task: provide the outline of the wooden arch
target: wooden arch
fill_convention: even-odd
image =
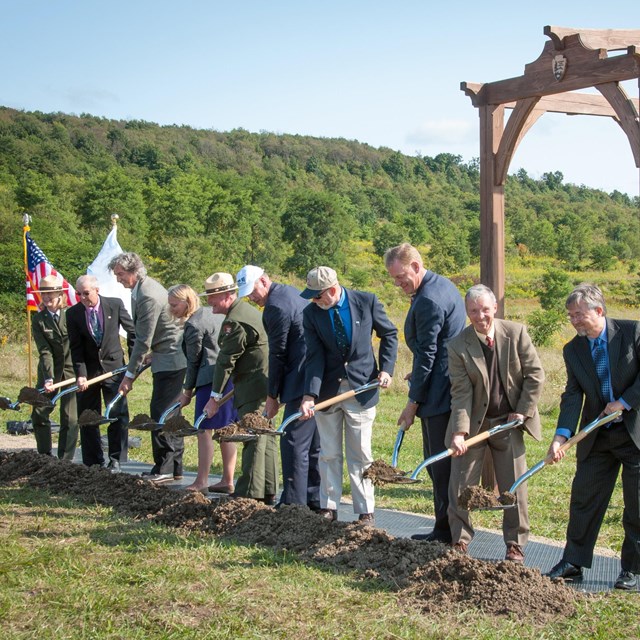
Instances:
[[[510,162],[519,144],[527,132],[545,112],[556,112],[571,115],[593,115],[611,117],[623,130],[629,141],[636,166],[640,168],[640,124],[638,99],[630,99],[618,83],[636,78],[640,79],[640,30],[589,30],[546,26],[543,33],[550,38],[538,59],[527,65],[523,76],[482,84],[462,82],[461,88],[479,110],[480,128],[481,266],[481,280],[494,291],[498,302],[498,316],[504,317],[505,270],[504,249],[504,186]],[[596,87],[600,94],[580,93],[576,90]],[[504,108],[513,110],[505,127]],[[625,51],[609,57],[610,51]]]

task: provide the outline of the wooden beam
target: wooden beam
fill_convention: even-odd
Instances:
[[[637,78],[640,74],[640,55],[633,47],[628,54],[607,58],[605,50],[601,49],[596,51],[585,49],[578,44],[576,39],[570,48],[565,49],[563,53],[566,59],[566,71],[561,80],[557,80],[553,72],[553,62],[556,52],[551,42],[546,43],[543,53],[535,62],[526,65],[524,75],[500,81],[485,83],[477,94],[470,94],[474,106],[478,107],[489,104],[497,105],[519,100],[524,98],[549,96],[587,88],[608,82],[619,82]]]
[[[600,30],[575,28],[567,28],[556,26],[545,26],[543,31],[545,35],[552,39],[555,50],[563,50],[565,45],[564,40],[567,36],[577,35],[583,46],[592,49],[605,49],[608,51],[625,50],[630,46],[635,46],[640,48],[640,30],[616,29],[604,29]]]
[[[617,114],[619,123],[629,140],[636,165],[640,169],[640,123],[638,109],[631,103],[622,87],[615,83],[598,85],[598,89],[613,107]]]

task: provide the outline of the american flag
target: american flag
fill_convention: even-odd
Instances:
[[[68,305],[73,305],[80,301],[75,290],[68,282],[51,264],[44,253],[31,238],[29,232],[25,232],[25,238],[26,244],[27,266],[26,294],[27,300],[27,310],[39,311],[39,304],[41,300],[40,294],[35,292],[40,289],[40,280],[48,275],[52,275],[57,276],[62,279]]]

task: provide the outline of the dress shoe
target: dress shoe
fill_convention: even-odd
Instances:
[[[336,521],[337,519],[337,510],[327,509],[320,509],[318,513],[321,517],[327,520],[332,521]]]
[[[581,580],[583,577],[582,568],[571,563],[563,559],[552,568],[549,572],[544,575],[552,579],[558,578],[574,580]]]
[[[174,474],[173,477],[174,480],[177,481],[181,480],[185,477],[181,474],[177,474],[179,475]]]
[[[413,534],[411,537],[412,540],[424,541],[429,542],[441,542],[445,544],[451,544],[451,538],[437,532],[433,531],[427,534]]]
[[[312,501],[308,503],[307,502],[307,507],[312,511],[316,513],[319,513],[321,509],[320,504],[320,503],[316,501]]]
[[[153,483],[158,484],[173,481],[173,474],[150,474],[146,476],[145,475],[145,479]]]
[[[524,552],[521,546],[517,544],[513,543],[507,544],[507,549],[505,557],[505,560],[520,563],[524,563]]]
[[[363,524],[365,526],[374,526],[375,524],[375,518],[373,513],[362,513],[364,514],[360,514],[358,518],[358,522]]]
[[[121,471],[121,467],[119,461],[115,460],[110,460],[106,468],[112,473],[120,473]]]
[[[461,553],[465,555],[468,555],[468,544],[462,541],[458,541],[458,542],[451,544],[452,549]]]
[[[614,589],[627,590],[631,590],[636,588],[637,584],[637,578],[635,574],[629,571],[623,569],[620,573],[614,584]]]
[[[276,504],[276,495],[274,494],[265,494],[263,501],[265,505],[270,506],[275,506]]]

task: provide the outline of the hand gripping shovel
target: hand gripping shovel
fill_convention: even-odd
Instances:
[[[0,410],[11,410],[20,411],[20,404],[29,404],[35,407],[48,407],[52,406],[50,399],[44,394],[48,392],[43,388],[38,389],[24,386],[20,391],[17,401],[13,402],[7,397],[0,397]],[[75,382],[75,377],[52,385],[52,391]]]
[[[515,494],[519,486],[545,467],[553,462],[553,455],[548,455],[547,457],[536,464],[516,480],[509,490],[498,499],[499,504],[488,507],[478,507],[478,510],[498,510],[509,509],[515,507],[517,503]],[[559,449],[563,451],[566,451],[585,438],[592,432],[601,426],[610,422],[618,418],[623,412],[619,410],[611,414],[604,416],[598,418],[586,426],[575,435],[566,441]]]
[[[82,412],[78,419],[78,424],[80,427],[91,426],[97,426],[114,422],[119,418],[114,418],[110,417],[111,412],[117,403],[118,404],[125,395],[119,391],[107,406],[104,416],[97,415],[95,411],[88,409]],[[117,373],[121,372],[128,367],[123,367],[108,374],[104,374],[87,382],[88,386],[89,385],[112,376]],[[136,380],[143,371],[150,367],[150,364],[139,367],[135,377]]]
[[[123,366],[111,372],[105,373],[87,381],[87,386],[100,382],[126,370],[127,366]],[[78,385],[74,385],[60,392],[54,396],[50,402],[50,406],[54,406],[60,398],[71,393],[78,391],[79,388]]]
[[[170,407],[161,417],[158,424],[164,433],[168,435],[184,437],[192,436],[198,434],[201,423],[209,416],[203,412],[196,420],[193,427],[182,417],[178,415],[166,421],[167,418],[175,409],[180,407],[180,403],[176,403]],[[234,388],[220,399],[218,406],[221,406],[232,398],[234,394]]]

